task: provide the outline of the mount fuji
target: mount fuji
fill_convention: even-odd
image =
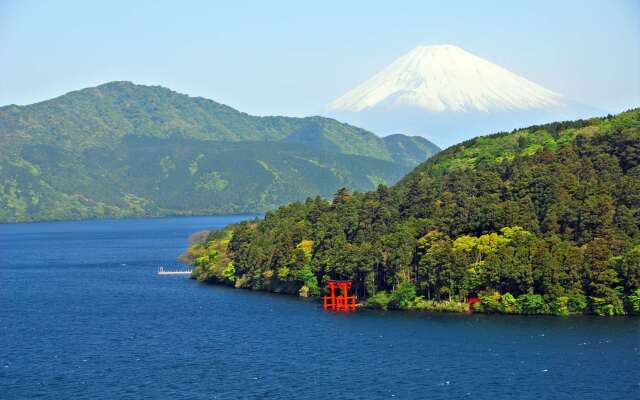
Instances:
[[[371,130],[380,134],[403,133],[423,136],[441,145],[448,146],[478,135],[519,128],[528,125],[566,119],[581,118],[598,114],[597,110],[582,105],[513,73],[508,70],[452,45],[434,45],[430,46],[419,46],[402,56],[374,76],[330,103],[326,111],[328,115]]]

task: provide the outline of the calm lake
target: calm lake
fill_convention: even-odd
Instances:
[[[343,314],[324,312],[319,304],[293,297],[204,285],[182,276],[156,276],[159,264],[175,264],[175,258],[186,246],[186,236],[195,231],[225,225],[250,216],[91,221],[0,225],[0,399],[234,399],[238,398],[373,399],[625,399],[640,398],[640,318],[540,317],[362,312]]]

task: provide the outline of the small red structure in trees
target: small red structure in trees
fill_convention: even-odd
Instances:
[[[356,295],[350,296],[349,297],[348,292],[351,287],[351,282],[347,281],[335,281],[331,280],[327,282],[327,288],[329,291],[330,295],[323,297],[323,305],[325,310],[344,311],[353,311],[356,307]],[[336,289],[340,289],[340,293],[336,294]]]
[[[467,309],[467,314],[472,314],[473,312],[473,305],[477,303],[480,303],[480,299],[477,297],[470,297],[467,302],[469,306],[468,311]]]

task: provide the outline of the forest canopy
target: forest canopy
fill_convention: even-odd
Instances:
[[[359,299],[376,308],[416,309],[464,311],[471,296],[481,300],[473,306],[477,311],[528,314],[553,314],[594,313],[600,315],[619,315],[640,312],[640,109],[634,109],[616,116],[543,125],[477,138],[452,147],[423,163],[392,188],[381,185],[374,191],[361,193],[340,189],[331,201],[317,197],[285,206],[266,214],[264,219],[237,224],[212,234],[206,242],[190,249],[195,261],[194,276],[200,280],[260,290],[318,296],[326,279],[350,280]]]

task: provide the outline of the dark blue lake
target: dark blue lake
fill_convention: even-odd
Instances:
[[[177,218],[0,225],[0,399],[234,399],[238,398],[373,399],[625,399],[640,398],[640,318],[534,317],[359,312],[347,315],[324,312],[318,304],[292,297],[203,285],[183,276],[163,277],[155,275],[159,264],[171,264],[186,245],[186,237],[194,231],[228,224],[245,217]]]

